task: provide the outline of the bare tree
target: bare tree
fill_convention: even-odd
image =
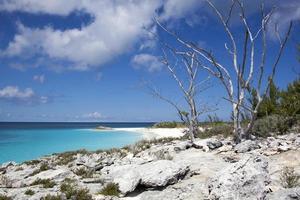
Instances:
[[[275,10],[275,7],[266,13],[263,4],[261,6],[261,16],[259,28],[255,30],[251,29],[245,12],[245,8],[241,0],[232,0],[230,8],[226,16],[221,13],[221,12],[211,0],[205,0],[212,9],[221,23],[224,29],[224,33],[228,36],[230,45],[226,44],[224,50],[228,52],[232,62],[229,66],[220,62],[217,58],[211,51],[192,42],[187,41],[178,36],[175,32],[170,31],[156,19],[156,24],[172,36],[182,45],[195,53],[191,54],[200,67],[207,70],[213,76],[220,80],[226,91],[227,97],[223,98],[231,103],[232,107],[235,142],[239,142],[243,139],[248,139],[250,135],[253,124],[257,116],[258,108],[265,97],[270,87],[270,83],[274,78],[278,64],[281,58],[292,28],[292,23],[291,21],[286,32],[282,38],[277,24],[273,22],[274,26],[271,26],[271,18]],[[268,70],[266,64],[268,44],[267,33],[271,27],[274,27],[274,32],[279,44],[278,52],[275,56],[273,63]],[[236,11],[240,14],[240,27],[244,35],[244,39],[243,44],[239,45],[231,28],[230,23],[234,11]],[[250,94],[252,90],[256,90],[257,105],[254,107],[248,103],[246,97]],[[241,127],[242,116],[246,111],[250,114],[250,121],[246,127]],[[266,71],[271,71],[268,75]]]
[[[148,85],[148,88],[152,95],[166,102],[175,108],[181,120],[188,128],[188,134],[191,141],[194,146],[195,134],[199,131],[198,126],[198,119],[201,114],[211,111],[214,108],[210,108],[203,104],[199,105],[198,102],[197,94],[207,89],[210,85],[208,81],[209,80],[209,76],[205,79],[199,80],[198,74],[199,70],[198,62],[196,62],[196,53],[193,51],[183,51],[185,52],[178,51],[170,47],[168,44],[162,43],[162,53],[163,55],[161,61],[163,64],[165,66],[176,83],[181,92],[184,99],[185,105],[179,105],[169,98],[164,96],[154,87]],[[187,76],[182,79],[179,75],[178,71],[179,71]],[[187,112],[184,108],[188,108]]]

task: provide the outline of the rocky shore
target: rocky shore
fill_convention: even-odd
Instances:
[[[88,152],[83,150],[54,155],[18,164],[12,162],[3,164],[0,168],[0,199],[33,200],[44,199],[93,199],[98,200],[111,199],[134,200],[183,200],[206,199],[223,200],[248,199],[291,200],[300,199],[300,186],[287,187],[284,183],[283,170],[288,168],[294,170],[294,174],[300,174],[300,134],[291,133],[291,134],[248,141],[235,145],[230,138],[222,138],[218,137],[206,139],[198,139],[196,143],[200,148],[195,150],[188,141],[176,139],[164,139],[152,141],[143,141],[137,144],[120,149],[114,149],[107,151]]]

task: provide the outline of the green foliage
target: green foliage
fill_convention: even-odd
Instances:
[[[226,138],[230,136],[232,136],[233,130],[233,128],[231,124],[227,124],[223,123],[224,124],[218,124],[216,125],[212,124],[212,126],[207,128],[202,132],[199,132],[196,136],[196,137],[204,139],[205,138],[209,138],[213,136],[222,136]]]
[[[46,162],[45,162],[41,164],[39,169],[33,171],[29,176],[33,176],[43,171],[47,171],[46,170],[50,169],[50,168]]]
[[[181,122],[177,122],[173,121],[171,122],[160,122],[153,125],[153,128],[178,128],[185,127],[185,125]]]
[[[283,115],[290,116],[300,115],[300,79],[298,79],[288,85],[287,90],[286,90],[281,93],[280,110],[280,111]]]
[[[63,198],[61,196],[57,195],[52,195],[48,194],[47,196],[41,198],[41,200],[63,200]]]
[[[291,117],[286,117],[278,115],[270,115],[272,116],[267,116],[263,118],[259,119],[254,122],[254,127],[253,125],[252,133],[257,136],[264,137],[268,137],[272,135],[273,134],[284,134],[288,132],[288,131],[296,122],[295,118]]]
[[[275,85],[273,81],[271,82],[269,92],[260,105],[257,115],[258,118],[262,118],[266,116],[277,114],[285,116],[292,116],[299,115],[300,113],[300,79],[298,79],[289,84],[286,90],[279,91],[279,90]],[[256,106],[258,101],[256,97],[256,91],[252,89],[251,94],[250,103],[251,103],[254,108]]]
[[[31,165],[36,165],[40,163],[42,161],[40,160],[32,160],[28,161],[25,161],[24,164]]]
[[[282,186],[285,188],[292,188],[300,186],[300,175],[295,172],[294,168],[288,167],[286,167],[282,170],[280,178]]]
[[[119,186],[117,184],[113,183],[109,183],[98,193],[106,196],[116,196],[118,197],[120,193],[119,188]]]
[[[56,184],[55,182],[50,180],[51,179],[38,179],[40,178],[36,179],[31,185],[33,186],[34,185],[43,185],[43,188],[53,188]]]
[[[31,196],[35,194],[35,192],[33,190],[29,189],[25,191],[25,194]]]
[[[61,184],[60,188],[61,192],[65,194],[67,199],[85,200],[89,200],[93,198],[92,197],[89,193],[89,190],[87,189],[78,188],[78,186],[73,182],[75,181],[69,180],[65,180],[64,183]]]
[[[77,176],[81,176],[83,178],[92,178],[93,176],[93,172],[90,170],[86,169],[83,167],[82,167],[78,169],[74,172]]]
[[[0,200],[12,200],[12,198],[4,195],[0,195]]]

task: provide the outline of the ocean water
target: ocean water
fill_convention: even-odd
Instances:
[[[100,125],[116,128],[125,127],[147,127],[152,125],[154,123],[8,123],[0,122],[0,164],[9,161],[22,162],[28,160],[36,159],[42,156],[68,151],[82,149],[92,150],[105,149],[116,147],[122,147],[126,145],[134,143],[141,139],[142,134],[122,131],[97,131],[93,129]]]

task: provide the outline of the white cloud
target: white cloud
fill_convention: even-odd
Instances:
[[[2,89],[0,89],[0,98],[4,98],[11,99],[15,98],[18,99],[26,99],[31,98],[35,95],[33,90],[31,88],[27,88],[22,91],[16,86],[7,86]]]
[[[0,90],[0,100],[6,100],[10,102],[17,103],[36,104],[44,104],[49,102],[49,97],[45,96],[40,96],[36,94],[35,93],[32,88],[26,88],[23,90],[19,89],[19,87],[15,86],[7,86],[1,89]]]
[[[37,64],[41,66],[47,63],[56,70],[61,70],[63,65],[65,69],[78,70],[87,70],[91,68],[100,66],[118,56],[130,52],[138,42],[143,42],[143,45],[139,45],[141,51],[142,50],[155,47],[155,42],[144,39],[150,35],[145,34],[144,27],[156,29],[153,25],[153,17],[159,15],[158,17],[161,21],[168,22],[173,20],[184,19],[190,26],[206,23],[205,15],[210,12],[198,12],[202,8],[206,9],[209,7],[204,5],[205,0],[132,0],[128,1],[120,0],[101,0],[101,1],[89,0],[0,0],[0,10],[11,11],[22,11],[35,14],[44,13],[56,15],[66,16],[73,12],[79,11],[90,14],[93,19],[89,24],[84,27],[64,30],[57,30],[50,26],[43,28],[30,28],[18,23],[18,33],[1,54],[8,57],[29,57],[36,56],[43,58],[44,62]],[[273,19],[280,19],[283,25],[290,19],[300,19],[299,0],[282,1],[274,0],[274,2],[279,3],[279,8]],[[253,1],[244,1],[247,8],[247,12],[252,13],[257,9],[257,0]],[[223,10],[228,9],[229,1],[220,1],[214,0],[218,7],[222,8]],[[68,64],[59,62],[65,60]],[[272,4],[267,1],[266,5]],[[15,66],[22,69],[19,65]]]
[[[45,79],[45,75],[34,75],[33,77],[33,81],[34,80],[42,84],[44,83]]]
[[[26,27],[20,24],[18,26],[19,33],[15,36],[14,40],[10,42],[4,53],[4,55],[13,57],[28,54],[47,56],[51,59],[60,59],[69,61],[73,63],[72,68],[76,70],[86,70],[93,66],[98,66],[110,60],[114,57],[129,51],[133,46],[143,35],[143,28],[148,26],[153,23],[152,18],[156,10],[161,4],[160,0],[132,1],[113,1],[109,0],[97,1],[88,0],[86,1],[72,1],[70,6],[68,2],[64,1],[64,5],[56,1],[52,4],[52,0],[47,1],[43,0],[44,3],[39,3],[35,0],[24,0],[22,1],[15,1],[1,5],[8,10],[21,10],[32,13],[41,12],[53,14],[67,14],[76,9],[84,10],[94,17],[94,21],[85,27],[78,29],[70,29],[63,31],[59,30],[55,30],[51,27],[47,27],[42,29],[35,29]],[[67,9],[60,10],[60,7],[71,7]],[[51,8],[48,8],[46,1],[50,3]],[[57,5],[58,10],[54,9]]]
[[[102,115],[98,112],[94,112],[86,114],[85,114],[81,117],[84,119],[97,120],[102,118]]]
[[[138,69],[142,67],[146,68],[149,72],[161,71],[160,70],[162,69],[163,65],[159,60],[159,58],[155,56],[148,54],[138,54],[133,57],[131,61],[134,67]]]

